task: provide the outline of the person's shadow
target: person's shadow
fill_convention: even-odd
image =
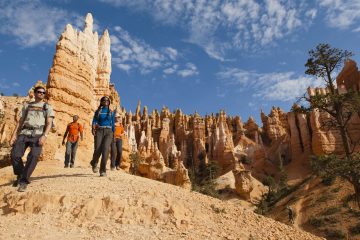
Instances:
[[[34,182],[44,179],[48,179],[64,177],[86,177],[93,176],[93,174],[89,174],[91,173],[87,174],[66,174],[48,175],[32,177],[30,179],[30,185],[33,181]],[[0,187],[10,186],[13,185],[14,181],[9,181],[11,182],[5,183],[0,185]]]

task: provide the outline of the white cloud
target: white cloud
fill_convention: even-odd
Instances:
[[[326,9],[326,18],[327,24],[331,27],[346,29],[356,24],[359,24],[360,20],[360,0],[317,0],[320,6]]]
[[[29,1],[21,0],[5,0],[0,2],[0,34],[9,35],[15,37],[16,43],[24,47],[32,47],[41,44],[49,44],[55,42],[58,38],[59,34],[63,31],[65,25],[69,22],[74,22],[81,17],[77,15],[69,12],[65,10],[54,7],[50,7],[38,0]]]
[[[265,100],[293,101],[302,96],[306,91],[309,86],[317,87],[322,85],[321,80],[317,79],[315,80],[305,76],[295,76],[294,72],[266,73],[258,73],[254,71],[249,71],[233,68],[218,73],[217,76],[223,83],[225,88],[232,88],[237,87],[240,89],[245,89],[254,93],[251,95],[255,98],[259,98]]]
[[[110,36],[111,40],[111,48],[113,56],[112,60],[115,65],[120,69],[127,72],[134,70],[138,71],[142,74],[146,74],[160,69],[165,75],[176,74],[183,77],[187,77],[199,74],[197,68],[193,63],[187,63],[184,68],[180,69],[177,60],[179,54],[176,49],[169,47],[163,47],[158,50],[152,47],[144,41],[131,36],[128,32],[119,26],[114,27],[113,35]]]
[[[175,49],[170,47],[166,47],[164,50],[164,52],[168,55],[171,60],[176,60],[176,59],[178,55],[178,51]]]
[[[131,70],[131,66],[127,64],[123,64],[119,63],[115,65],[120,69],[125,70],[123,71],[129,72]]]
[[[177,73],[182,77],[187,77],[195,75],[198,75],[197,67],[192,63],[187,63],[186,66],[186,68],[178,71]]]
[[[178,65],[174,65],[171,67],[167,68],[163,70],[164,74],[169,74],[167,75],[175,73],[178,67]]]
[[[112,43],[111,48],[112,52],[114,56],[113,60],[119,68],[127,71],[133,68],[137,69],[143,74],[148,73],[164,65],[168,58],[167,56],[161,52],[156,50],[143,41],[138,39],[133,38],[130,34],[119,26],[117,26],[113,29],[115,30],[111,38]]]
[[[315,9],[311,9],[305,12],[305,16],[311,18],[311,19],[315,19],[315,18],[317,15],[317,10]]]
[[[179,0],[98,0],[116,6],[127,7],[132,10],[146,12],[154,17],[154,19],[164,24],[176,24],[181,26],[188,32],[187,41],[197,45],[204,49],[209,56],[222,61],[226,60],[226,54],[234,49],[252,51],[274,44],[277,40],[281,39],[299,29],[303,29],[308,27],[316,16],[317,11],[314,9],[310,9],[304,0],[299,1],[291,0],[287,1],[277,0],[265,0],[261,3],[255,0],[216,1],[212,0],[195,1],[189,0],[177,1]]]

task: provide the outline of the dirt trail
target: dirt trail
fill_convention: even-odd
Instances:
[[[0,169],[0,239],[91,239],[241,239],[322,239],[310,234],[265,217],[258,215],[238,205],[229,202],[225,202],[171,185],[139,177],[133,176],[121,171],[108,171],[108,177],[100,177],[92,172],[90,167],[84,165],[71,169],[64,169],[61,161],[48,161],[39,163],[33,175],[31,183],[25,193],[20,193],[10,185],[13,178],[11,167]]]
[[[297,200],[296,204],[293,207],[294,213],[295,211],[295,215],[294,224],[295,228],[300,229],[302,228],[300,227],[303,222],[303,214],[301,210],[303,209],[304,199],[303,194],[301,198],[298,202]],[[306,185],[304,187],[303,192],[304,192],[308,191],[310,183],[306,183]]]

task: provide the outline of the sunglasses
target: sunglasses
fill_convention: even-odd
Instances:
[[[105,100],[101,100],[101,102],[109,102],[109,100],[107,99],[103,99]]]
[[[46,92],[44,91],[36,91],[36,93],[41,94],[46,94]]]

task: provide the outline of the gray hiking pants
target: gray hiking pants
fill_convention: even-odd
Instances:
[[[67,141],[66,144],[65,160],[64,164],[66,165],[64,166],[68,166],[70,161],[71,166],[72,165],[74,165],[76,154],[76,153],[78,146],[78,141],[74,142]]]
[[[106,171],[106,165],[110,150],[110,146],[112,142],[113,138],[113,132],[111,128],[98,128],[96,131],[94,142],[94,149],[93,158],[91,162],[89,163],[94,167],[96,167],[98,163],[101,154],[100,173],[105,173]]]
[[[19,135],[12,149],[11,153],[11,157],[14,174],[20,178],[20,182],[29,183],[29,179],[35,168],[42,150],[42,146],[39,145],[39,138],[42,136],[33,136]],[[22,158],[27,148],[30,148],[30,152],[27,156],[27,160],[25,166],[24,165]]]

